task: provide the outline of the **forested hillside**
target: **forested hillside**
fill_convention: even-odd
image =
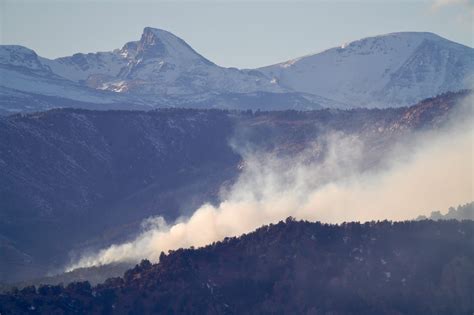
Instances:
[[[106,313],[129,314],[155,313],[160,314],[472,314],[474,308],[474,221],[431,221],[348,223],[332,225],[299,221],[289,218],[284,222],[264,226],[249,234],[224,240],[199,249],[181,249],[161,255],[160,263],[154,265],[145,261],[125,273],[124,277],[110,279],[94,288],[87,282],[71,284],[66,287],[56,286],[29,287],[0,296],[0,312],[4,314],[49,313],[102,314]]]
[[[95,111],[66,109],[30,114],[20,114],[0,118],[0,227],[0,247],[3,253],[2,264],[10,267],[1,269],[0,281],[16,281],[40,276],[63,267],[71,257],[67,253],[74,255],[86,249],[95,249],[123,241],[139,231],[142,220],[153,215],[160,215],[171,221],[194,210],[204,202],[218,202],[220,189],[232,184],[241,172],[244,152],[255,151],[284,155],[297,153],[331,133],[350,135],[363,139],[367,146],[365,154],[366,164],[371,167],[395,142],[417,130],[435,130],[443,126],[469,92],[447,94],[424,101],[414,106],[394,109],[370,109],[265,112],[209,110],[170,109],[145,112],[133,111]],[[316,157],[326,154],[323,140]]]

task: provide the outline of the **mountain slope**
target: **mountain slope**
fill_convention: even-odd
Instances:
[[[95,109],[118,109],[122,108],[135,109],[149,109],[150,107],[126,95],[101,91],[87,87],[79,82],[70,81],[52,71],[49,63],[45,62],[44,58],[39,57],[35,52],[22,46],[6,45],[0,47],[0,114],[24,111],[37,111],[60,107],[75,107]]]
[[[474,221],[432,221],[348,223],[337,225],[296,221],[289,218],[284,222],[264,226],[249,234],[224,240],[199,249],[179,249],[160,256],[160,263],[152,265],[149,261],[144,261],[124,274],[123,278],[113,278],[93,288],[88,282],[70,284],[66,287],[54,286],[29,287],[0,296],[0,313],[5,314],[54,313],[104,314],[109,313],[132,314],[471,314],[474,310],[474,248]]]
[[[474,85],[474,49],[450,41],[431,33],[404,32],[406,33],[395,33],[362,39],[313,55],[258,69],[269,77],[278,82],[280,86],[294,91],[315,94],[355,106],[374,107],[400,106],[414,104],[422,99],[446,92],[470,88]]]
[[[0,210],[0,247],[10,254],[1,258],[3,265],[11,265],[9,269],[0,269],[0,278],[21,277],[27,278],[38,272],[36,268],[44,269],[38,274],[44,274],[45,265],[59,267],[65,263],[65,253],[73,248],[69,245],[90,241],[109,243],[113,240],[138,230],[142,219],[157,213],[173,219],[188,208],[193,208],[215,197],[222,182],[231,178],[239,158],[226,143],[232,131],[232,123],[224,112],[175,110],[159,112],[109,112],[55,111],[32,115],[0,118],[0,199],[2,203]]]
[[[396,141],[419,129],[433,130],[443,125],[468,93],[458,93],[427,100],[413,107],[381,110],[374,109],[262,112],[233,112],[217,110],[203,110],[165,109],[147,112],[137,111],[94,111],[63,109],[34,114],[22,114],[0,117],[0,212],[0,248],[5,255],[0,262],[10,268],[0,269],[0,281],[19,280],[43,275],[55,268],[63,267],[68,258],[64,253],[74,250],[95,249],[123,241],[139,231],[141,221],[149,216],[160,215],[171,221],[182,215],[187,215],[205,202],[218,202],[220,188],[231,185],[239,174],[243,154],[232,149],[237,147],[283,155],[295,154],[332,132],[354,135],[366,140],[370,147],[364,160],[372,167]]]

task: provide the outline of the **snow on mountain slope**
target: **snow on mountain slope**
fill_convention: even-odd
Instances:
[[[355,106],[383,107],[408,105],[425,98],[449,91],[455,91],[472,87],[474,82],[474,49],[447,40],[431,33],[404,32],[366,38],[312,55],[307,56],[282,63],[258,69],[283,87],[291,90],[318,95]]]
[[[33,95],[55,96],[76,101],[104,104],[115,103],[125,103],[154,106],[188,107],[203,106],[225,102],[227,97],[240,92],[245,95],[241,99],[251,100],[253,104],[272,99],[257,93],[285,93],[284,89],[273,83],[264,75],[256,71],[244,71],[233,68],[220,67],[200,55],[181,39],[166,31],[146,27],[140,40],[127,43],[121,48],[113,51],[84,54],[80,53],[52,60],[40,57],[32,50],[19,46],[0,46],[0,93],[3,99],[8,98],[8,102],[0,102],[0,105],[8,103],[8,107],[4,111],[14,111],[17,103],[23,109],[24,98],[19,97],[17,92]],[[325,98],[315,98],[307,99],[291,93],[284,100],[297,100],[298,104],[289,104],[294,108],[319,108]],[[247,104],[239,104],[233,101],[226,108],[248,108]],[[49,104],[37,110],[58,106],[56,104]],[[10,102],[16,97],[18,101]]]
[[[126,60],[114,52],[100,52],[96,53],[90,53],[86,54],[78,53],[70,57],[65,57],[52,60],[41,58],[41,62],[50,68],[52,72],[66,79],[77,82],[84,82],[91,76],[100,75],[114,77],[119,73],[121,69],[127,65]]]
[[[222,92],[231,93],[246,93],[259,91],[276,92],[284,91],[264,76],[245,72],[236,69],[219,67],[200,55],[181,39],[166,31],[147,27],[144,30],[140,40],[127,43],[120,49],[109,52],[104,52],[84,54],[76,54],[71,57],[65,57],[52,60],[42,59],[43,64],[47,65],[55,73],[69,80],[77,82],[84,82],[87,86],[102,90],[107,90],[117,92],[127,92],[139,94],[153,94],[177,96],[182,95],[193,95],[197,93]]]
[[[48,68],[43,65],[38,56],[34,51],[25,47],[17,45],[0,45],[0,64],[4,65],[8,65],[14,67],[19,67],[31,70],[31,71],[46,72],[51,72]]]
[[[127,59],[127,67],[123,68],[114,80],[105,80],[96,86],[97,88],[111,90],[119,92],[129,92],[141,94],[156,94],[178,96],[212,92],[239,93],[246,93],[258,91],[277,92],[282,91],[279,87],[273,84],[265,76],[257,76],[235,69],[219,67],[197,53],[181,39],[166,31],[157,29],[145,28],[140,41],[128,43],[117,53]]]
[[[166,31],[147,27],[139,40],[126,43],[122,48],[109,52],[77,54],[52,60],[38,56],[33,50],[20,46],[0,46],[0,110],[11,111],[23,109],[25,100],[18,96],[27,93],[30,100],[38,95],[82,102],[101,104],[121,104],[120,108],[129,106],[176,107],[216,107],[246,109],[251,108],[280,109],[284,108],[309,109],[324,107],[345,107],[372,106],[383,107],[408,105],[444,92],[472,88],[474,81],[474,49],[452,42],[430,33],[396,33],[363,39],[340,47],[330,49],[321,53],[258,69],[242,70],[218,66],[199,54],[180,38]],[[27,105],[38,110],[58,106],[58,101],[43,106]],[[66,103],[60,107],[73,106]]]
[[[0,96],[3,102],[5,98],[11,99],[14,95],[20,103],[28,95],[35,94],[50,97],[59,97],[76,101],[103,104],[124,101],[124,97],[113,93],[106,93],[89,88],[83,85],[66,79],[58,74],[53,72],[49,63],[44,63],[45,59],[40,57],[33,51],[25,47],[13,45],[2,45],[0,48]]]
[[[58,96],[67,95],[67,97],[71,99],[99,103],[109,103],[112,101],[105,95],[101,94],[97,91],[86,89],[82,86],[57,78],[54,75],[50,77],[41,76],[34,73],[28,73],[16,71],[0,66],[1,87],[9,89],[51,96]]]

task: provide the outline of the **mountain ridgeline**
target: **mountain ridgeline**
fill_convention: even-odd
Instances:
[[[249,234],[224,240],[199,249],[182,249],[161,254],[160,263],[154,265],[145,260],[119,278],[108,279],[105,283],[93,287],[87,282],[72,283],[65,287],[58,285],[22,288],[0,296],[0,313],[5,314],[28,314],[33,313],[66,314],[248,314],[471,314],[474,310],[474,221],[431,221],[347,223],[335,225],[297,221],[289,217],[285,222],[264,226]]]
[[[266,112],[182,109],[164,109],[145,112],[139,111],[94,111],[75,109],[61,109],[38,113],[13,115],[0,118],[0,198],[2,202],[0,217],[0,247],[3,253],[0,281],[7,282],[31,279],[61,268],[77,255],[86,250],[94,250],[132,238],[140,229],[140,223],[147,217],[159,215],[170,221],[189,214],[205,202],[218,203],[220,190],[231,185],[242,171],[243,149],[282,155],[296,154],[312,143],[333,132],[357,136],[369,146],[364,161],[372,168],[395,142],[421,130],[435,130],[446,125],[459,106],[472,93],[466,92],[448,94],[424,101],[415,106],[393,109],[370,109],[299,111],[274,111]],[[318,155],[324,156],[324,149]]]
[[[171,107],[269,110],[288,109],[302,110],[328,108],[375,107],[383,108],[412,105],[424,99],[448,92],[472,88],[474,81],[474,49],[448,40],[431,33],[414,32],[394,33],[366,38],[310,55],[270,66],[253,69],[226,68],[215,64],[199,54],[180,38],[164,30],[146,27],[139,40],[126,43],[122,48],[107,52],[89,53],[80,53],[56,59],[49,59],[39,56],[32,50],[23,46],[0,45],[0,113],[29,112],[61,107],[70,107],[92,109],[149,109],[159,107]]]

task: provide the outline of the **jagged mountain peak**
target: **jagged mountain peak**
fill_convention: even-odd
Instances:
[[[149,27],[145,27],[141,36],[140,40],[126,43],[120,51],[119,50],[120,55],[128,59],[139,59],[143,60],[153,58],[170,58],[177,59],[180,61],[194,61],[198,60],[209,64],[213,64],[211,62],[199,54],[183,40],[170,32],[160,29]]]

